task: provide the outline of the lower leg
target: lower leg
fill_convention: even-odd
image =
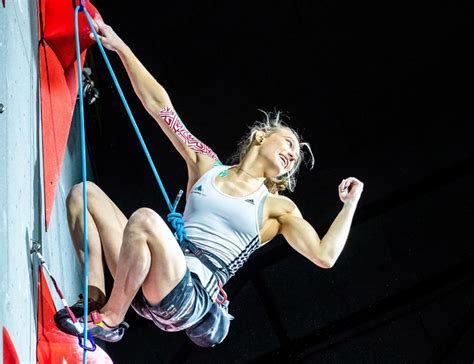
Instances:
[[[105,283],[103,258],[104,258],[111,274],[115,275],[123,233],[127,220],[125,216],[109,197],[96,185],[91,182],[87,182],[87,196],[88,248],[88,253],[89,297],[101,304],[105,304]],[[68,223],[75,250],[83,270],[84,268],[84,252],[83,231],[84,227],[83,202],[83,183],[73,186],[66,200],[68,216]]]
[[[89,212],[87,212],[88,228],[88,296],[92,299],[100,304],[104,304],[106,300],[105,297],[105,281],[101,242],[99,233],[96,225]],[[84,270],[84,234],[83,236],[84,225],[82,205],[80,209],[68,208],[68,222],[69,228],[76,254],[81,265],[82,271]]]
[[[147,238],[145,234],[135,229],[126,229],[120,254],[117,272],[109,299],[106,304],[101,310],[103,320],[110,326],[115,326],[123,321],[132,301],[146,277],[150,269],[151,261],[151,253],[147,243]]]

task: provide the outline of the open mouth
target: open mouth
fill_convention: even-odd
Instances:
[[[280,153],[280,159],[282,162],[284,168],[286,169],[289,163],[287,159],[282,155]]]

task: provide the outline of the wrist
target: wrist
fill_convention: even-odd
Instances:
[[[353,201],[355,200],[346,199],[348,200],[344,201],[343,209],[354,210],[357,208],[358,201]]]
[[[131,53],[131,50],[125,42],[122,41],[115,47],[114,48],[117,54],[121,57],[125,57]]]

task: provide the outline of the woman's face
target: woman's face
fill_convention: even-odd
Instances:
[[[276,132],[263,137],[260,154],[268,161],[269,167],[272,171],[271,175],[278,176],[287,173],[292,170],[296,163],[300,153],[298,140],[295,135],[290,129],[282,128]]]

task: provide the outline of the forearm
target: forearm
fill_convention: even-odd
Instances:
[[[328,230],[321,240],[318,234],[312,226],[302,216],[295,204],[287,208],[288,213],[278,216],[277,220],[280,224],[280,232],[294,249],[317,265],[323,268],[331,268],[339,257],[346,244],[348,238],[356,208],[363,189],[363,183],[354,177],[350,177],[341,182],[339,196],[344,205],[336,217]]]
[[[204,155],[218,161],[218,158],[210,148],[191,134],[182,122],[174,110],[168,95],[164,88],[159,84],[134,54],[129,47],[124,44],[116,50],[127,72],[135,92],[148,112],[153,116],[175,147],[185,159],[193,164],[196,162],[196,153]]]
[[[358,204],[351,201],[346,202],[341,210],[334,220],[327,232],[321,240],[320,245],[320,252],[321,256],[324,256],[331,266],[335,263],[344,248],[347,241],[357,205]]]
[[[149,109],[155,107],[160,109],[165,106],[171,106],[171,101],[166,91],[149,72],[127,45],[124,44],[116,50],[126,70],[134,90],[141,101],[145,108]]]
[[[190,133],[184,125],[174,110],[170,99],[166,91],[157,81],[139,60],[128,46],[115,32],[110,26],[106,24],[100,19],[95,19],[95,25],[98,30],[100,40],[103,46],[107,49],[116,52],[120,58],[126,70],[134,90],[137,95],[148,112],[157,122],[160,127],[171,141],[173,145],[186,161],[189,166],[194,168],[198,165],[214,163],[218,159],[211,149],[201,142]],[[204,155],[204,163],[198,155]],[[94,39],[94,35],[90,33],[91,38]]]

